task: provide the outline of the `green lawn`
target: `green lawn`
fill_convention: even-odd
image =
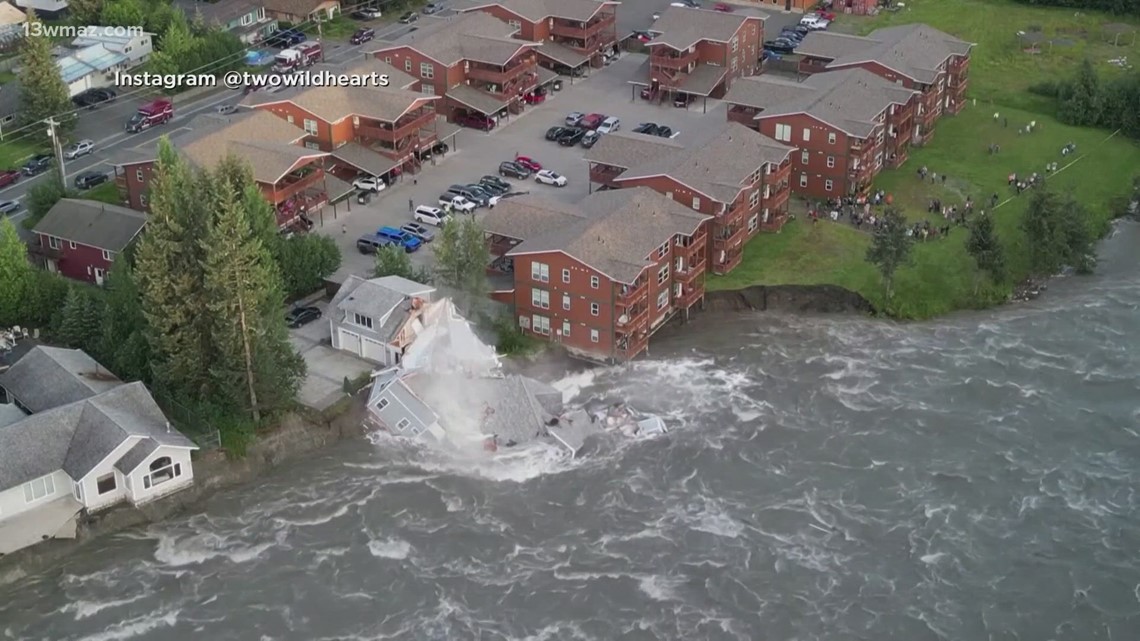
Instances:
[[[40,144],[25,137],[27,132],[15,133],[12,140],[0,140],[0,169],[19,168],[27,158],[41,150]]]
[[[123,202],[116,183],[112,180],[87,191],[80,192],[80,197],[84,199],[93,200],[115,205],[122,205]]]

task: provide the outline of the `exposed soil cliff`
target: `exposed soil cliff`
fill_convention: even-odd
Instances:
[[[783,311],[807,313],[856,313],[865,314],[874,312],[874,306],[859,294],[838,286],[828,285],[801,286],[795,285],[765,286],[759,285],[739,290],[707,292],[703,309],[699,313],[752,310],[763,311]]]

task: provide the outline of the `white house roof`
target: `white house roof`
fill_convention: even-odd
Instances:
[[[398,276],[391,275],[372,279],[371,282],[409,297],[425,296],[436,291],[433,287],[416,282],[409,279]]]
[[[131,43],[135,38],[152,34],[144,32],[128,32],[124,27],[106,26],[94,26],[90,25],[80,28],[83,35],[74,39],[71,43],[73,47],[86,47],[96,44],[106,44],[112,49],[119,49]]]
[[[110,390],[122,384],[120,380],[81,350],[41,346],[36,346],[0,375],[0,385],[19,401],[30,412],[37,413],[94,396]]]
[[[105,72],[118,65],[125,63],[129,59],[125,55],[112,51],[102,44],[94,44],[73,54],[57,60],[57,64],[60,68],[63,81],[68,84],[94,73],[100,73]]]

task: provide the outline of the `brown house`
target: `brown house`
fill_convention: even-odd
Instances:
[[[214,114],[198,116],[187,127],[189,131],[171,139],[172,144],[191,164],[210,171],[225,157],[232,155],[247,162],[252,168],[254,177],[266,199],[274,206],[279,226],[283,228],[293,224],[302,214],[315,212],[323,206],[352,191],[352,186],[325,173],[327,152],[301,146],[306,132],[265,111],[255,111],[228,116]],[[125,158],[116,163],[116,180],[123,198],[134,210],[149,210],[148,191],[156,159],[154,153],[138,153],[138,158]]]
[[[729,89],[735,79],[757,73],[764,33],[764,17],[677,7],[669,7],[648,30],[656,37],[647,43],[649,58],[631,82],[637,87],[643,87],[642,97],[655,102],[682,96],[720,99]]]
[[[742,261],[743,244],[763,230],[777,231],[787,219],[789,187],[793,148],[770,139],[743,125],[728,123],[686,147],[673,142],[639,134],[614,133],[603,136],[584,156],[590,164],[590,182],[611,189],[648,187],[683,205],[711,217],[709,228],[711,240],[708,247],[710,270],[717,274],[726,274]]]
[[[420,20],[420,28],[391,45],[371,53],[377,58],[420,79],[422,93],[445,97],[436,110],[450,119],[467,114],[494,117],[505,111],[509,114],[518,114],[523,110],[525,97],[556,78],[556,74],[538,66],[534,43],[524,42],[513,37],[519,30],[485,12],[470,12],[447,18],[425,18]]]
[[[574,205],[526,197],[501,202],[482,222],[499,270],[513,276],[513,286],[495,293],[496,298],[513,304],[520,328],[526,333],[561,344],[570,354],[596,361],[615,362],[630,360],[648,348],[649,337],[677,312],[686,311],[704,297],[706,220],[710,218],[645,187],[595,193]]]
[[[295,25],[309,21],[328,20],[333,18],[340,13],[340,0],[263,0],[266,13],[273,19],[288,22]]]
[[[815,197],[832,198],[867,193],[874,177],[885,166],[896,167],[905,162],[910,141],[918,134],[914,117],[920,94],[859,68],[813,75],[801,82],[765,76],[745,79],[737,83],[724,99],[729,104],[728,117],[730,121],[752,124],[764,135],[794,147],[791,183],[793,191]]]
[[[916,115],[915,141],[921,144],[929,141],[934,132],[934,124],[943,112],[957,113],[965,106],[970,54],[973,45],[923,24],[911,24],[880,29],[864,37],[825,32],[811,32],[795,52],[802,56],[800,71],[806,73],[861,68],[889,81],[921,93]]]
[[[589,0],[472,0],[458,10],[466,12],[475,11],[487,13],[519,30],[514,36],[522,40],[543,44],[536,50],[540,65],[561,73],[572,73],[588,64],[598,68],[603,65],[605,56],[616,48],[618,39],[616,17],[618,2]]]

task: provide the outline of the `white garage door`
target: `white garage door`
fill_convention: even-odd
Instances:
[[[362,355],[364,358],[388,365],[387,358],[387,351],[382,343],[368,338],[363,338],[363,351]]]
[[[340,345],[342,350],[350,352],[357,355],[361,355],[361,339],[360,335],[340,329]]]

